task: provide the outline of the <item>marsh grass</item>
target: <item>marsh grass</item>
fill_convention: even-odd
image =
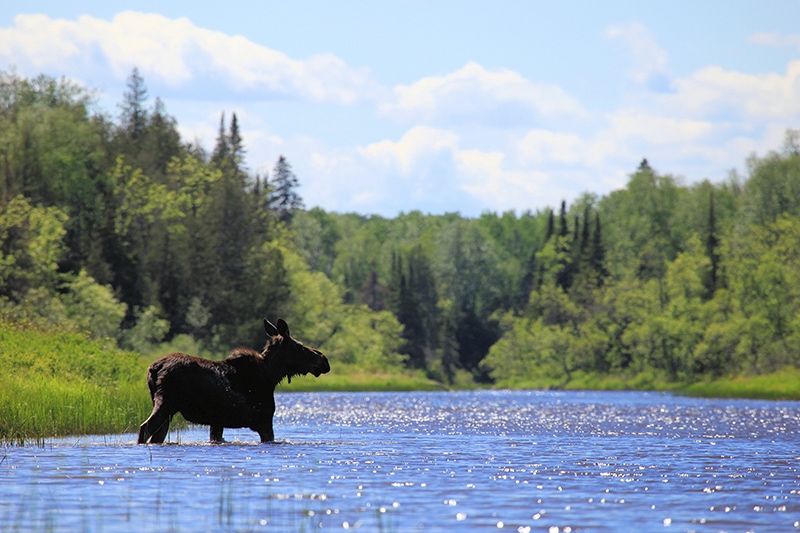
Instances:
[[[144,379],[149,358],[119,350],[111,340],[92,340],[81,334],[71,332],[55,333],[33,326],[24,327],[0,322],[0,443],[23,444],[29,442],[43,443],[43,439],[57,436],[135,432],[139,424],[150,414],[151,404]],[[691,383],[673,382],[653,372],[617,376],[575,373],[568,382],[542,379],[538,381],[507,381],[496,384],[497,388],[529,389],[612,390],[658,390],[705,397],[728,397],[779,400],[800,400],[800,370],[790,368],[768,375],[735,377]],[[278,392],[321,391],[409,391],[444,390],[448,387],[427,377],[420,371],[365,371],[356,367],[334,363],[332,372],[317,378],[309,376],[295,378],[291,384],[284,382],[278,388]],[[177,416],[172,424],[178,429],[187,425]],[[453,388],[474,388],[459,382]]]
[[[627,375],[601,375],[576,372],[568,382],[547,379],[518,381],[507,380],[497,384],[497,388],[549,390],[600,390],[617,391],[626,390],[649,391],[664,391],[698,397],[731,398],[778,400],[800,400],[800,369],[787,368],[770,374],[750,376],[723,377],[711,380],[692,382],[671,381],[657,372],[650,371]]]
[[[26,376],[0,378],[0,439],[19,444],[45,437],[85,434],[97,434],[131,432],[148,416],[151,407],[149,398],[141,385],[127,383],[114,386],[101,386],[90,382]]]
[[[44,437],[87,434],[132,432],[150,412],[151,406],[144,380],[145,366],[137,354],[117,350],[111,341],[91,340],[78,333],[51,333],[34,328],[22,328],[0,322],[0,441],[21,444],[31,441],[40,442]]]
[[[747,398],[771,400],[800,400],[800,370],[793,368],[788,368],[781,371],[770,374],[755,376],[744,376],[720,379],[712,381],[693,383],[682,388],[681,392],[689,395],[701,397],[732,398]]]

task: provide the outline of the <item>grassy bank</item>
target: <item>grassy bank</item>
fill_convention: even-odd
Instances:
[[[0,323],[0,441],[18,443],[41,440],[46,437],[80,434],[120,433],[134,430],[150,412],[151,404],[144,381],[145,366],[137,354],[120,351],[110,342],[91,340],[82,335],[73,333],[52,333],[33,328],[25,329]]]
[[[151,406],[144,377],[148,358],[117,349],[112,341],[96,341],[74,333],[53,333],[39,329],[14,327],[0,321],[0,442],[13,443],[40,442],[47,437],[71,435],[131,432],[150,414]],[[770,375],[726,378],[692,383],[674,383],[652,373],[624,376],[610,376],[575,373],[567,383],[553,380],[500,382],[494,388],[584,390],[660,390],[701,397],[746,398],[777,400],[800,400],[800,369],[787,369]],[[366,372],[334,362],[332,373],[315,378],[310,376],[295,378],[290,385],[285,382],[278,387],[278,392],[319,391],[407,391],[460,389],[475,388],[464,376],[451,388],[426,378],[422,372]]]
[[[727,378],[706,382],[698,382],[681,387],[680,392],[693,396],[727,398],[746,398],[776,400],[800,400],[800,369],[787,369],[771,374],[756,376]]]
[[[698,397],[757,399],[778,400],[800,400],[800,369],[788,368],[775,373],[753,376],[726,377],[690,383],[670,381],[664,377],[650,372],[624,376],[599,375],[577,373],[567,382],[557,380],[519,381],[509,380],[496,384],[497,388],[549,390],[617,390],[666,391]]]

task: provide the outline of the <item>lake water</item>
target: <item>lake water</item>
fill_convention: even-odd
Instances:
[[[586,392],[480,391],[476,392],[362,393],[278,393],[274,443],[260,444],[250,430],[225,430],[226,444],[209,445],[207,427],[172,431],[168,445],[139,446],[133,434],[49,440],[45,446],[0,447],[0,531],[187,531],[314,531],[318,530],[567,532],[590,531],[800,531],[800,403],[693,399],[657,393],[621,392]]]

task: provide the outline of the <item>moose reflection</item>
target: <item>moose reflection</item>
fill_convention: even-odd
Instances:
[[[148,369],[147,382],[153,404],[153,412],[140,427],[138,443],[163,443],[173,414],[180,412],[187,421],[210,426],[210,441],[222,442],[224,428],[247,427],[258,433],[262,442],[274,441],[273,418],[275,410],[274,389],[283,379],[310,373],[317,377],[330,371],[329,361],[320,351],[305,346],[291,337],[288,325],[283,319],[278,319],[277,326],[264,319],[264,325],[268,340],[262,354],[248,348],[236,348],[224,361],[213,361],[179,353],[170,354],[152,363]]]

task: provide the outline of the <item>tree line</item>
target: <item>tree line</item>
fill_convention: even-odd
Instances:
[[[374,321],[380,341],[362,335],[373,343],[350,362],[385,360],[398,364],[399,324],[386,314],[345,307],[331,282],[304,274],[291,235],[291,217],[304,206],[297,191],[298,181],[287,158],[280,156],[271,174],[253,174],[246,166],[246,150],[236,115],[221,116],[218,136],[211,152],[181,139],[175,121],[158,97],[150,106],[143,78],[133,69],[116,118],[93,111],[92,94],[68,80],[40,76],[31,80],[6,71],[0,74],[0,316],[6,321],[33,322],[117,339],[122,347],[145,352],[163,341],[187,336],[205,349],[222,355],[235,345],[263,347],[262,317],[287,317],[308,340],[336,345],[356,336],[353,330]],[[315,322],[313,331],[303,331],[308,305],[324,306],[333,317]]]
[[[681,178],[659,172],[645,159],[634,169],[625,188],[601,197],[588,192],[557,209],[483,214],[476,218],[408,212],[392,218],[306,209],[297,191],[299,181],[286,157],[280,156],[271,174],[259,175],[246,167],[246,147],[236,115],[222,115],[212,152],[180,138],[176,122],[158,97],[150,105],[145,82],[134,68],[115,117],[95,111],[91,92],[73,83],[44,76],[31,79],[0,71],[0,316],[7,321],[33,321],[116,339],[122,347],[145,351],[160,342],[185,338],[220,356],[233,345],[257,346],[263,342],[259,319],[284,315],[304,338],[349,365],[378,369],[410,367],[446,383],[568,381],[580,373],[634,376],[652,372],[680,381],[747,372],[767,372],[800,362],[797,276],[800,245],[800,133],[789,130],[782,150],[747,159],[747,175],[732,174],[722,183],[685,184]]]
[[[308,264],[343,287],[345,300],[392,312],[403,326],[401,350],[410,365],[448,383],[467,373],[473,380],[513,385],[567,383],[578,374],[690,381],[728,375],[765,373],[800,364],[800,285],[800,132],[788,129],[782,150],[747,158],[747,175],[732,171],[725,182],[686,184],[682,178],[656,171],[645,158],[631,174],[625,188],[601,197],[589,192],[555,210],[491,213],[470,220],[457,214],[429,215],[411,211],[390,219],[374,216],[329,213],[317,208],[299,212],[293,222],[294,237]]]

